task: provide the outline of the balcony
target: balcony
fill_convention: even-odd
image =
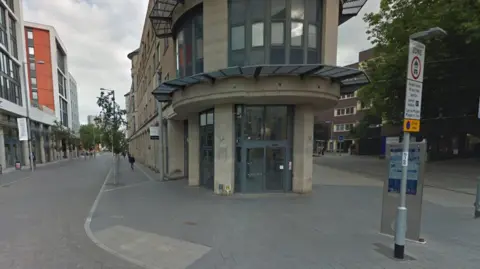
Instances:
[[[158,38],[167,38],[172,36],[172,15],[174,11],[178,4],[183,4],[185,0],[155,0],[155,2],[149,16],[151,22],[155,33]]]

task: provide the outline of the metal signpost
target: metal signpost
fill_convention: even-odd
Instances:
[[[404,237],[414,241],[420,241],[420,234],[422,209],[424,174],[426,158],[426,140],[419,142],[411,142],[409,146],[405,193],[406,195],[405,208],[409,207],[406,226]],[[383,193],[381,228],[381,233],[396,236],[396,221],[397,219],[395,210],[398,206],[398,200],[401,195],[404,164],[403,144],[396,142],[386,144],[386,153],[388,169],[388,181],[384,184]]]
[[[338,136],[339,146],[340,150],[339,148],[339,153],[341,156],[343,148],[344,136],[340,135],[341,136]]]
[[[410,38],[409,46],[408,65],[406,88],[405,104],[404,117],[404,131],[401,161],[402,169],[402,177],[399,185],[400,201],[397,212],[395,227],[395,233],[394,256],[396,258],[403,259],[405,250],[405,239],[407,231],[407,208],[406,202],[407,188],[413,186],[408,184],[409,152],[410,138],[410,132],[418,132],[420,127],[422,92],[424,68],[425,50],[425,45]],[[414,193],[410,190],[410,194]],[[415,187],[415,195],[416,193],[416,186]],[[418,177],[417,182],[418,185]]]

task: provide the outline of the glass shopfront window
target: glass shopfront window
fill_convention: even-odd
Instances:
[[[229,6],[229,66],[241,66],[267,63],[274,64],[294,64],[319,63],[321,43],[319,39],[322,22],[321,10],[324,0],[228,0]]]
[[[190,14],[185,14],[186,18],[178,28],[176,35],[176,55],[177,77],[191,76],[191,75],[203,72],[203,65],[204,61],[203,56],[203,9],[201,5],[199,7],[192,9]]]

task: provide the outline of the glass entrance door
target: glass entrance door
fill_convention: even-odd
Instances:
[[[213,110],[209,110],[200,114],[200,184],[205,187],[210,189],[214,188],[214,125],[214,117]]]
[[[261,146],[248,147],[245,149],[246,153],[245,155],[246,159],[244,163],[245,165],[245,177],[243,189],[244,192],[254,192],[277,191],[288,191],[289,187],[288,180],[291,172],[288,168],[288,159],[289,161],[287,147],[268,143],[268,144]]]

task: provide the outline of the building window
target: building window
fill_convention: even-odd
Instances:
[[[323,0],[265,0],[261,1],[241,0],[228,0],[229,8],[229,66],[242,66],[246,64],[259,64],[263,63],[274,64],[303,64],[320,62],[320,45],[319,32],[322,27],[322,19],[320,9],[323,5]]]
[[[348,99],[353,98],[354,98],[355,94],[354,96],[354,93],[350,93],[348,94],[344,94],[340,95],[340,100]]]
[[[3,52],[0,52],[0,97],[11,102],[21,106],[22,104],[22,95],[20,87],[20,68],[8,55]]]
[[[33,33],[30,29],[28,30],[27,31],[27,39],[29,39],[33,40]]]
[[[28,47],[28,52],[30,56],[34,56],[35,55],[35,51],[33,47]]]
[[[189,76],[203,72],[203,18],[202,14],[203,10],[200,6],[194,11],[194,15],[184,21],[183,24],[178,27],[178,31],[176,35],[176,53],[177,73],[177,77]]]
[[[354,125],[353,123],[348,123],[344,124],[335,124],[334,127],[334,131],[337,132],[344,132],[349,131],[353,129]]]
[[[10,22],[10,47],[12,55],[16,58],[18,58],[17,36],[16,28],[16,22],[14,18],[10,17],[9,16]]]
[[[0,43],[3,44],[8,50],[8,46],[7,29],[6,10],[4,7],[0,6]]]
[[[57,44],[57,64],[58,69],[60,69],[64,75],[65,73],[66,75],[66,70],[65,61],[66,55],[61,48],[59,44]]]
[[[335,110],[335,116],[340,116],[351,115],[355,114],[355,107],[349,107],[345,108],[340,108]]]

